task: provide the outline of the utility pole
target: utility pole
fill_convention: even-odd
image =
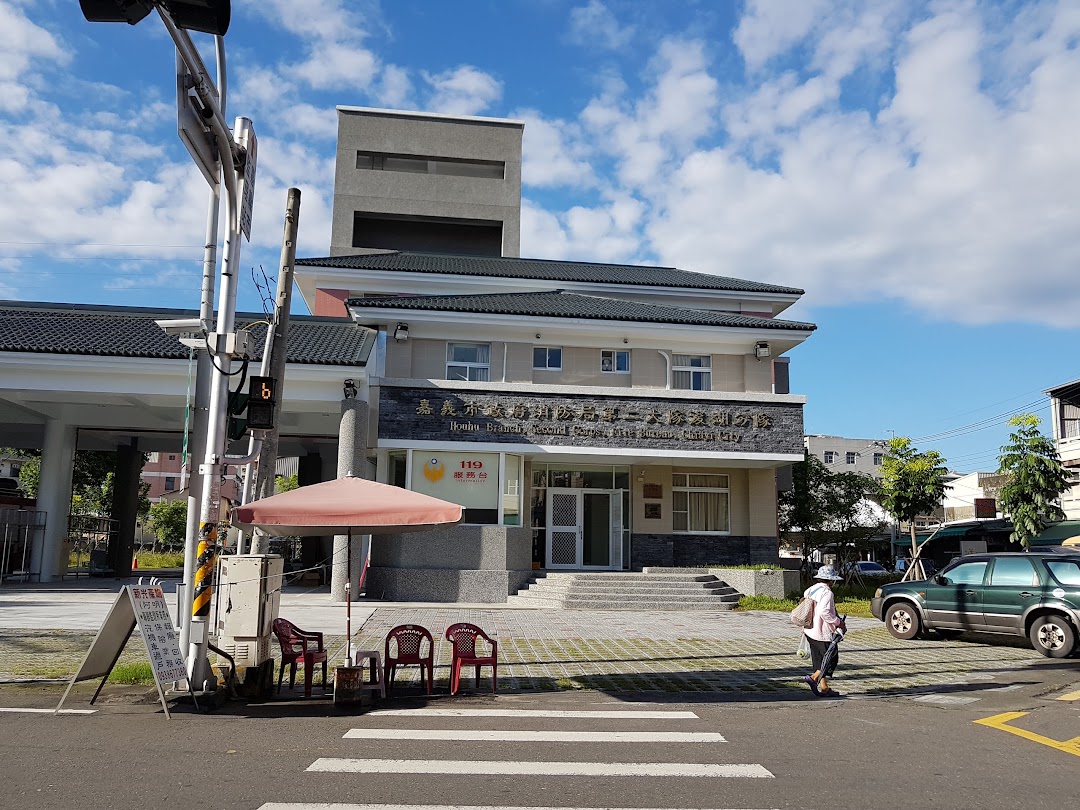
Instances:
[[[284,229],[273,319],[267,330],[261,373],[280,381],[284,379],[286,365],[292,288],[301,194],[298,188],[293,187],[288,190]],[[276,460],[278,456],[281,397],[277,401],[274,406],[274,428],[266,432],[257,467],[257,476],[253,474],[253,465],[249,463],[245,477],[244,503],[248,502],[252,489],[257,500],[274,494]],[[254,554],[265,554],[269,551],[268,536],[255,529],[251,538],[250,551]]]

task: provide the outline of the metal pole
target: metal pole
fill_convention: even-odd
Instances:
[[[184,576],[181,586],[184,590],[183,607],[180,617],[180,649],[186,652],[189,648],[192,611],[192,589],[198,556],[200,511],[202,502],[203,476],[192,474],[189,479],[187,520],[185,538]],[[213,332],[215,279],[217,272],[217,246],[219,227],[220,198],[218,188],[212,185],[209,192],[200,301],[200,317],[204,333]],[[206,443],[206,433],[212,375],[212,366],[206,345],[198,349],[197,358],[196,387],[192,436],[189,447],[195,448],[193,459]],[[216,71],[220,103],[223,110],[226,102],[226,63],[223,37],[215,36]],[[177,56],[178,71],[182,62],[178,51]]]

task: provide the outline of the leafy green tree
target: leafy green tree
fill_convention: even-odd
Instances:
[[[881,505],[896,518],[909,523],[913,559],[917,552],[915,520],[920,515],[931,514],[941,506],[945,490],[947,470],[944,458],[936,451],[918,452],[908,437],[893,437],[888,444],[888,451],[882,462],[881,493]]]
[[[803,462],[793,465],[793,486],[779,497],[779,528],[784,537],[798,531],[801,536],[801,552],[805,561],[812,551],[835,545],[840,564],[849,550],[857,552],[866,546],[872,538],[883,531],[884,523],[875,513],[869,499],[877,490],[876,481],[870,476],[858,473],[833,473],[818,457],[808,454]]]
[[[1027,548],[1031,538],[1047,527],[1048,523],[1065,519],[1065,513],[1055,501],[1070,487],[1068,475],[1060,460],[1053,441],[1039,431],[1040,419],[1033,414],[1020,414],[1011,418],[1007,424],[1017,429],[1010,435],[1008,443],[1000,449],[998,474],[1007,478],[999,493],[1000,508],[1012,519],[1013,531],[1009,538]]]
[[[152,504],[149,510],[149,527],[155,534],[160,542],[168,546],[182,545],[185,541],[187,521],[187,498],[179,498],[171,501],[165,500]]]
[[[289,476],[277,476],[275,479],[275,493],[282,493],[299,488],[298,478],[298,474],[294,474]]]

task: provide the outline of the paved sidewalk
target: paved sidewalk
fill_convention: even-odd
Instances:
[[[461,620],[476,623],[499,639],[499,692],[591,689],[616,691],[749,693],[775,698],[810,696],[801,680],[810,665],[794,655],[799,636],[783,613],[707,611],[601,611],[516,609],[493,605],[452,605],[360,602],[351,607],[355,649],[381,649],[387,630],[398,624],[411,623],[425,625],[436,639],[436,689],[445,690],[449,672],[450,645],[441,639],[448,625]],[[834,684],[848,695],[919,694],[923,692],[964,691],[1005,672],[1018,672],[1044,660],[1020,640],[984,637],[951,641],[899,641],[890,637],[878,621],[852,618]],[[0,680],[68,678],[76,670],[119,589],[119,582],[107,580],[77,587],[21,586],[0,588]],[[306,629],[325,631],[332,664],[345,658],[345,604],[332,602],[326,589],[302,590],[289,588],[282,596],[281,614]],[[418,668],[400,669],[396,682],[404,693],[418,687]],[[142,644],[133,637],[120,662],[146,660]],[[485,669],[480,690],[490,690],[490,671]]]

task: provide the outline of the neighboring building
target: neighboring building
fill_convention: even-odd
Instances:
[[[519,255],[520,237],[521,144],[524,125],[522,121],[350,107],[338,107],[339,129],[330,256],[346,256],[392,249],[495,257]],[[348,273],[336,273],[328,266],[317,279],[310,271],[296,281],[303,286],[310,311],[317,315],[342,316],[351,281]]]
[[[833,472],[857,472],[871,475],[876,478],[881,478],[881,466],[888,449],[888,442],[884,440],[847,438],[817,434],[805,436],[804,442],[807,451],[821,460]]]
[[[815,325],[777,318],[803,294],[799,289],[662,267],[514,258],[507,229],[517,227],[518,213],[502,209],[503,257],[495,251],[417,250],[424,242],[419,226],[379,253],[356,250],[367,239],[347,227],[371,219],[361,206],[377,195],[379,212],[407,197],[411,223],[430,223],[467,206],[446,204],[454,188],[471,188],[518,208],[520,152],[519,122],[390,113],[363,111],[362,128],[351,108],[341,108],[332,256],[296,260],[297,284],[309,306],[320,314],[345,305],[356,323],[379,331],[369,370],[369,446],[378,479],[463,504],[466,528],[410,543],[408,535],[373,543],[370,591],[396,598],[419,598],[421,580],[428,598],[468,580],[474,601],[496,601],[519,586],[528,567],[601,570],[777,561],[776,472],[803,458],[802,397],[788,393],[786,353],[811,335]],[[432,160],[503,164],[503,176],[458,177],[386,172],[376,179],[364,155],[371,151],[435,155]],[[396,135],[372,146],[368,135],[385,126]],[[483,561],[497,552],[498,564]],[[497,144],[492,156],[482,146]]]
[[[994,473],[975,472],[953,478],[947,483],[943,503],[944,521],[949,524],[959,521],[968,521],[976,519],[994,519],[1002,517],[996,506],[997,494],[1004,477]]]
[[[1071,488],[1062,495],[1060,502],[1068,520],[1080,520],[1080,379],[1045,390],[1051,400],[1052,435],[1061,461],[1069,471],[1072,483]]]

